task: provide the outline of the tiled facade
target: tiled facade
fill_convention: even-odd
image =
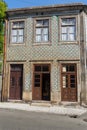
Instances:
[[[50,76],[51,88],[51,93],[50,91],[51,96],[50,101],[53,102],[61,102],[61,64],[64,63],[76,63],[77,67],[77,102],[80,102],[81,100],[82,81],[81,78],[81,64],[80,60],[81,54],[80,50],[81,46],[80,47],[81,34],[80,29],[82,25],[81,26],[80,15],[84,5],[76,4],[78,5],[73,5],[67,6],[69,5],[54,6],[54,9],[52,6],[52,10],[48,7],[46,8],[50,10],[46,12],[44,12],[44,8],[43,6],[42,9],[43,15],[39,14],[40,13],[39,7],[30,9],[30,10],[29,14],[25,12],[22,9],[18,10],[12,10],[7,11],[7,14],[9,14],[8,19],[8,29],[6,33],[7,34],[6,43],[6,58],[4,68],[4,74],[5,78],[3,80],[4,83],[3,88],[3,100],[9,100],[10,79],[10,64],[23,64],[23,85],[22,100],[32,101],[32,92],[33,72],[33,65],[36,64],[50,64],[51,68]],[[50,20],[50,43],[48,44],[36,45],[34,42],[34,19],[37,18],[44,18],[49,16]],[[60,26],[60,18],[66,16],[71,17],[75,16],[76,18],[77,34],[77,38],[75,42],[61,42],[59,38]],[[22,45],[13,45],[10,41],[10,30],[11,22],[16,20],[22,20],[22,18],[25,22],[24,35],[24,44]],[[73,8],[74,9],[70,10],[70,6]],[[55,11],[55,7],[59,9]],[[18,12],[19,11],[18,15],[14,11]],[[63,10],[63,7],[65,11],[60,11]],[[36,9],[36,13],[35,15],[35,11]],[[38,14],[37,16],[37,12],[39,12]],[[24,9],[27,10],[29,9]],[[22,10],[23,12],[21,13]],[[83,101],[84,103],[84,98]]]

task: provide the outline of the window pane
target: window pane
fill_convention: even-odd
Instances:
[[[43,37],[43,41],[47,42],[48,40],[48,35],[44,35]]]
[[[23,35],[23,29],[19,29],[21,30],[18,30],[19,35]]]
[[[75,35],[73,34],[69,34],[68,40],[70,41],[74,41],[75,39]]]
[[[62,25],[67,25],[67,19],[66,18],[62,18]]]
[[[41,71],[41,66],[35,66],[35,71],[38,72],[36,71]]]
[[[61,39],[62,41],[66,41],[67,39],[67,34],[62,34],[62,38]]]
[[[17,37],[12,37],[12,43],[16,43],[17,41]]]
[[[42,66],[42,71],[49,71],[49,66]]]
[[[63,33],[67,33],[67,27],[62,27],[61,33],[62,32]]]
[[[74,18],[62,18],[62,25],[75,25],[76,23],[76,19]]]
[[[21,43],[23,42],[23,36],[19,36],[18,38],[18,42]]]
[[[19,22],[19,27],[22,28],[24,28],[24,22],[22,21]]]
[[[62,77],[63,84],[63,88],[67,88],[68,86],[68,76],[66,75]]]
[[[36,38],[36,42],[41,42],[41,35],[37,35]]]
[[[75,84],[71,84],[70,86],[71,88],[75,88]]]
[[[69,71],[75,71],[75,66],[74,65],[70,65],[69,67]]]
[[[13,28],[18,28],[19,26],[18,22],[13,22],[12,26],[13,24]]]
[[[36,22],[36,26],[42,26],[43,24],[43,20],[37,20]]]
[[[41,28],[37,28],[36,30],[36,34],[41,34]]]
[[[75,35],[75,26],[70,26],[72,27],[68,27],[68,32],[70,33],[74,33]]]
[[[43,25],[48,26],[49,24],[49,20],[44,20],[43,23]]]
[[[12,35],[17,35],[17,30],[12,30]]]
[[[43,34],[48,34],[48,28],[43,28]]]

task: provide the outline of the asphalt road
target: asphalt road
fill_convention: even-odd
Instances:
[[[82,118],[81,117],[79,118],[72,118],[68,116],[62,116],[54,114],[42,113],[30,112],[15,110],[8,110],[0,109],[0,130],[87,130],[87,122],[84,122]]]

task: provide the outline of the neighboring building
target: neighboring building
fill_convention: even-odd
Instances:
[[[40,7],[24,8],[8,10],[6,13],[7,14],[6,25],[6,30],[4,52],[4,65],[3,84],[2,97],[3,101],[16,100],[31,101],[35,100],[38,101],[49,101],[52,103],[59,103],[63,101],[69,102],[73,102],[82,103],[82,102],[87,103],[87,73],[86,56],[87,36],[86,38],[87,32],[87,6],[79,3],[75,3],[77,4],[72,4],[56,5]]]

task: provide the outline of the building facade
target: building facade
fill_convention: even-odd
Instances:
[[[6,12],[7,17],[6,22],[5,32],[4,55],[4,66],[3,77],[2,100],[5,101],[13,100],[34,101],[49,101],[53,103],[68,102],[74,102],[83,103],[81,102],[87,103],[87,82],[86,77],[87,79],[86,70],[87,72],[86,65],[86,54],[87,36],[86,38],[87,32],[87,22],[86,5],[78,3],[76,4],[57,5],[51,6],[39,7],[27,8],[13,9]]]

